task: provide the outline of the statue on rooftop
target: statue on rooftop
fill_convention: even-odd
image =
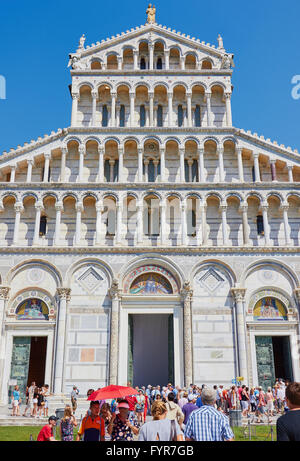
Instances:
[[[146,12],[147,16],[147,23],[151,24],[155,24],[156,22],[155,13],[156,15],[156,9],[154,5],[152,7],[152,4],[149,4]]]

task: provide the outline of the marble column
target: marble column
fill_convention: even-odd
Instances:
[[[6,356],[5,343],[6,339],[5,334],[5,318],[6,306],[9,299],[10,287],[0,286],[0,403],[3,404],[3,401],[7,394],[7,389],[3,380],[5,367]],[[2,385],[4,385],[4,389],[2,389]],[[4,393],[6,394],[4,397]]]
[[[102,241],[102,214],[104,210],[103,203],[101,199],[99,199],[96,203],[96,230],[95,241],[96,245],[101,245]]]
[[[79,93],[72,93],[72,109],[71,122],[71,126],[73,127],[77,125],[77,118],[78,106],[78,102],[80,97]]]
[[[154,58],[154,44],[150,43],[149,44],[149,70],[153,70]]]
[[[147,158],[144,159],[145,171],[145,182],[149,182],[148,168],[149,164],[149,159]]]
[[[54,394],[63,394],[62,383],[63,385],[64,360],[64,356],[66,341],[66,330],[67,310],[67,306],[70,299],[71,290],[68,288],[57,288],[57,294],[59,298],[59,305],[57,325],[56,340],[56,348],[55,367],[54,376],[55,374],[54,385]]]
[[[232,125],[232,118],[231,101],[231,93],[225,93],[226,111],[226,123],[227,127],[231,127]]]
[[[166,226],[167,222],[166,211],[167,205],[166,200],[167,199],[163,198],[160,203],[160,237],[161,245],[165,246],[167,243],[167,233]]]
[[[34,164],[34,159],[32,158],[33,159],[28,159],[27,162],[27,174],[26,183],[31,183],[32,181],[32,168]]]
[[[138,61],[139,51],[137,50],[133,50],[134,66],[134,70],[138,70]]]
[[[221,183],[225,181],[224,162],[224,160],[223,156],[224,150],[223,146],[218,148],[218,154],[219,172],[219,182],[221,182]]]
[[[206,92],[205,95],[206,95],[207,113],[207,126],[210,127],[212,126],[212,120],[211,103],[211,93]]]
[[[185,149],[183,148],[179,148],[180,160],[180,182],[183,183],[185,182],[185,162],[184,164],[185,156]]]
[[[109,293],[111,300],[111,307],[110,330],[110,335],[109,374],[109,384],[112,385],[112,384],[116,385],[118,378],[118,369],[119,335],[119,316],[120,302],[121,292],[118,281],[115,278],[112,282],[111,288],[109,289]]]
[[[238,349],[238,370],[239,376],[243,377],[245,383],[248,383],[247,356],[246,341],[246,330],[245,323],[244,306],[244,302],[245,294],[246,290],[242,288],[232,288],[231,292],[235,301],[236,319],[236,326]]]
[[[161,182],[165,182],[166,181],[165,172],[165,147],[161,147],[160,150],[160,176]]]
[[[80,246],[81,242],[81,217],[82,213],[84,210],[83,203],[81,202],[77,202],[75,207],[76,211],[76,223],[75,240],[75,244],[76,246]]]
[[[242,150],[244,149],[237,147],[239,148],[236,148],[238,162],[238,166],[239,178],[240,182],[244,182],[243,162],[242,155]]]
[[[92,123],[92,127],[96,127],[96,112],[97,106],[98,92],[96,91],[92,91]]]
[[[261,182],[260,174],[259,163],[259,153],[255,152],[254,153],[253,155],[254,159],[254,166],[255,178],[255,182]]]
[[[243,242],[244,246],[248,246],[250,242],[249,239],[249,233],[248,214],[248,203],[246,202],[242,202],[240,205],[240,210],[242,213],[242,217],[243,237]]]
[[[118,56],[117,58],[118,64],[118,70],[122,70],[122,63],[123,59],[122,56]]]
[[[138,148],[138,182],[141,183],[143,182],[143,148]]]
[[[173,125],[173,94],[172,92],[168,92],[168,121],[169,127],[172,127]]]
[[[270,159],[271,176],[272,182],[277,182],[277,178],[276,165],[276,160],[274,159]]]
[[[207,229],[206,216],[207,204],[202,202],[200,206],[201,216],[202,237],[202,245],[204,246],[208,246],[208,238]]]
[[[192,182],[192,167],[194,160],[189,158],[187,161],[188,165],[188,182]]]
[[[13,233],[13,245],[18,245],[19,243],[19,232],[20,220],[21,214],[24,210],[23,204],[20,202],[16,202],[14,206],[15,212],[14,235]]]
[[[61,219],[61,214],[64,208],[63,206],[63,202],[58,202],[55,204],[56,214],[55,228],[54,239],[54,244],[55,246],[59,246],[60,242],[60,237]]]
[[[45,153],[47,154],[44,154],[45,161],[44,166],[44,172],[43,181],[44,183],[49,182],[49,174],[50,162],[51,154],[49,153]]]
[[[35,205],[36,214],[35,217],[35,224],[33,241],[33,245],[35,246],[39,245],[39,234],[41,215],[41,211],[44,209],[43,204],[41,201],[37,201]]]
[[[287,165],[288,173],[289,183],[293,183],[294,182],[293,173],[293,165],[289,164]]]
[[[270,246],[271,242],[270,241],[270,230],[268,220],[268,203],[264,202],[261,206],[263,217],[264,232],[265,240],[265,246]]]
[[[169,59],[170,51],[169,49],[165,49],[164,51],[165,59],[165,70],[169,70]]]
[[[153,127],[154,125],[154,94],[153,92],[149,92],[149,115],[150,127]]]
[[[10,183],[14,183],[15,182],[15,178],[16,168],[17,168],[16,164],[12,164],[11,166],[11,170]]]
[[[184,385],[187,389],[193,381],[193,359],[192,352],[193,348],[192,343],[192,312],[191,307],[193,292],[191,289],[190,282],[185,280],[183,287],[181,291],[181,298],[183,305],[183,325],[184,331],[183,335],[184,347]]]
[[[98,173],[97,180],[99,183],[103,183],[104,181],[104,148],[103,146],[99,146],[98,149],[99,158],[98,169]]]
[[[137,228],[137,244],[139,245],[143,244],[144,237],[143,226],[143,199],[141,199],[137,201],[137,224],[136,222]]]
[[[223,242],[223,246],[228,246],[229,244],[228,240],[227,221],[227,204],[226,202],[222,202],[220,205],[220,207],[222,215],[222,230]]]
[[[181,202],[180,206],[181,210],[181,244],[184,246],[188,245],[187,244],[187,203],[185,199]]]
[[[119,201],[116,206],[117,215],[116,224],[116,234],[115,243],[116,245],[120,245],[121,244],[122,236],[122,225],[123,205],[123,199],[121,198],[120,197]]]
[[[205,179],[204,164],[204,148],[199,148],[198,151],[199,160],[198,158],[199,179],[200,184],[201,183],[205,183]]]
[[[188,127],[192,127],[192,106],[191,101],[192,97],[192,93],[189,93],[189,91],[186,95],[187,99],[187,116],[188,124],[187,122]]]
[[[289,238],[290,232],[290,228],[288,220],[288,214],[289,204],[286,202],[281,205],[281,209],[283,212],[284,231],[285,237],[285,244],[286,246],[290,246],[291,245],[290,236]]]
[[[114,91],[112,94],[111,92],[111,126],[114,127],[116,126],[116,99],[117,95]]]
[[[81,145],[80,147],[79,145],[79,169],[78,178],[78,182],[83,182],[83,176],[84,160],[85,150],[85,146]]]
[[[119,147],[118,150],[119,157],[118,170],[118,182],[121,183],[123,182],[123,165],[124,153],[124,149],[123,147]]]
[[[67,147],[63,147],[61,150],[61,164],[60,181],[61,183],[65,182],[66,178],[66,174],[65,176],[66,170],[66,158],[68,151]]]
[[[114,182],[114,169],[115,161],[114,159],[110,159],[109,161],[110,169],[110,181],[111,183]]]

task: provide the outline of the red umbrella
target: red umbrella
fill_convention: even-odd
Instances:
[[[117,398],[124,398],[128,396],[135,395],[139,393],[138,391],[131,387],[120,386],[116,385],[110,385],[108,386],[103,388],[99,390],[95,391],[89,396],[87,400],[95,401],[98,400],[103,400]]]

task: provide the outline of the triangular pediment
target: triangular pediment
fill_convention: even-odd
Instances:
[[[224,48],[220,48],[190,36],[163,26],[155,24],[148,24],[121,33],[86,47],[82,46],[78,48],[77,52],[70,55],[71,58],[75,56],[82,62],[81,70],[84,69],[84,64],[88,64],[91,59],[96,57],[104,61],[105,56],[109,53],[121,54],[126,47],[138,49],[140,42],[144,40],[154,43],[161,40],[166,48],[179,47],[183,55],[189,52],[197,53],[200,59],[207,56],[214,60],[215,67],[218,67],[218,63],[222,64],[222,60],[226,52]]]

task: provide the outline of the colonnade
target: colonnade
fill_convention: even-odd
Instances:
[[[172,182],[167,179],[166,159],[167,149],[166,145],[160,146],[154,141],[154,152],[147,151],[147,145],[136,147],[137,153],[135,162],[137,171],[137,183],[160,182]],[[125,145],[119,145],[115,142],[113,156],[106,151],[106,145],[98,145],[98,162],[93,169],[98,172],[95,176],[95,182],[99,183],[108,182],[115,182],[124,183],[128,182],[124,173],[124,156],[127,155]],[[196,142],[193,152],[187,152],[186,147],[178,146],[178,160],[175,167],[180,170],[179,183],[197,182],[201,184],[207,183],[206,165],[206,146],[196,147]],[[215,182],[222,183],[226,182],[226,169],[224,165],[224,145],[218,145],[215,156],[216,161],[215,168],[217,173]],[[82,183],[86,181],[84,174],[85,161],[88,155],[86,145],[80,144],[78,148],[78,161],[76,182]],[[245,169],[242,147],[233,146],[238,168],[234,179],[241,183],[245,182]],[[252,176],[251,182],[258,183],[263,182],[261,171],[260,158],[261,154],[257,151],[252,151],[252,159],[253,169],[252,173],[247,172],[248,177]],[[56,182],[62,183],[66,182],[66,161],[70,153],[68,145],[61,148],[60,167],[60,174]],[[50,172],[51,162],[51,152],[45,152],[43,174],[39,182],[47,183],[52,181]],[[269,177],[272,182],[278,182],[278,167],[275,158],[269,157]],[[33,174],[34,158],[26,159],[27,169],[25,182],[29,184],[33,182]],[[5,182],[16,183],[17,164],[13,163],[4,169],[10,172]],[[287,162],[285,167],[287,182],[294,183],[294,165]],[[153,162],[154,173],[150,179],[149,170],[149,164]],[[105,161],[109,161],[109,174],[105,176]],[[117,161],[118,172],[117,177],[113,173]],[[192,172],[193,167],[196,174]],[[281,172],[284,170],[281,165]]]
[[[161,196],[154,193],[146,193],[142,195],[130,194],[117,196],[113,193],[79,196],[67,195],[55,199],[52,192],[37,200],[28,195],[23,199],[19,198],[13,205],[14,217],[12,245],[17,247],[20,243],[20,225],[25,208],[29,209],[29,205],[24,205],[24,200],[36,200],[31,206],[31,222],[26,218],[27,225],[32,228],[32,246],[42,245],[41,234],[41,219],[42,215],[54,230],[52,238],[46,228],[42,234],[53,242],[53,246],[66,246],[61,232],[62,218],[65,212],[65,200],[71,200],[73,204],[68,206],[68,218],[75,230],[73,242],[74,246],[85,246],[87,242],[83,236],[82,220],[88,219],[93,239],[92,245],[104,245],[108,238],[113,245],[128,245],[130,240],[141,246],[146,245],[157,245],[168,246],[174,244],[181,246],[253,246],[285,246],[292,245],[291,232],[299,233],[300,215],[297,219],[300,207],[300,196],[293,194],[280,198],[276,192],[270,192],[267,197],[249,193],[246,197],[237,192],[223,196],[216,193],[210,193],[203,197],[195,194],[183,195],[176,193]],[[219,221],[222,231],[222,239],[216,237],[212,242],[211,232],[219,233],[213,229]],[[4,218],[6,207],[6,200],[13,198],[8,194],[3,199],[1,205],[2,217]],[[262,229],[252,223],[258,217],[262,217]],[[276,245],[271,230],[278,233],[281,227],[280,236],[276,237]],[[292,207],[293,213],[289,215],[290,199],[295,201]],[[214,214],[213,221],[208,211],[211,206]],[[294,245],[299,245],[299,236],[295,236]],[[44,201],[50,197],[52,201],[51,205]],[[85,202],[88,198],[92,200],[87,206]],[[250,204],[252,213],[248,213]],[[21,245],[25,245],[23,236]],[[259,243],[254,243],[259,237]],[[55,220],[53,215],[55,209]]]

